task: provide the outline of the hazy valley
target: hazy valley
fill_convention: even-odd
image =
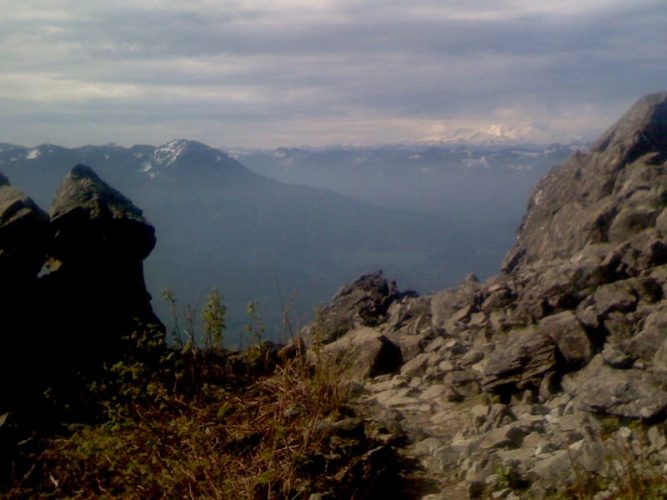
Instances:
[[[248,301],[258,301],[260,314],[273,336],[279,335],[282,311],[290,307],[294,327],[310,319],[314,308],[327,301],[340,285],[363,273],[382,269],[402,286],[427,293],[453,284],[472,271],[483,277],[497,271],[506,249],[511,245],[532,185],[551,167],[571,154],[571,147],[423,146],[275,150],[235,153],[237,160],[221,151],[193,141],[176,140],[161,146],[88,146],[71,150],[50,144],[29,148],[5,144],[0,146],[0,171],[43,206],[47,208],[62,177],[78,162],[92,167],[101,177],[133,200],[156,228],[158,242],[144,269],[156,312],[164,322],[171,323],[171,311],[160,295],[164,288],[173,288],[181,305],[201,306],[211,289],[219,288],[229,309],[230,343],[238,343]]]

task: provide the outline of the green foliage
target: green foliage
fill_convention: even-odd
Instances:
[[[218,290],[214,289],[209,295],[202,314],[202,322],[204,335],[205,347],[210,350],[223,348],[224,332],[226,329],[226,316],[227,310],[222,301],[222,296]]]
[[[245,326],[245,330],[251,340],[251,345],[260,345],[264,339],[265,327],[259,315],[258,309],[259,305],[255,300],[248,303],[246,310],[247,318],[247,322]]]

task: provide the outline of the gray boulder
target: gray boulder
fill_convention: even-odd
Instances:
[[[386,337],[372,328],[362,327],[346,334],[345,336],[323,347],[320,355],[323,360],[341,368],[348,378],[357,380],[395,372],[400,369],[402,362],[401,350]],[[311,352],[311,356],[317,356],[316,352]]]
[[[579,368],[587,363],[592,357],[592,346],[587,334],[577,319],[574,313],[570,311],[566,311],[561,313],[543,318],[539,324],[539,329],[542,333],[547,335],[556,343],[558,350],[571,368]]]
[[[594,412],[622,417],[649,420],[663,413],[667,408],[667,393],[649,372],[639,369],[618,370],[606,365],[601,356],[597,356],[586,368],[575,377],[572,387],[577,399],[584,409]]]
[[[509,332],[506,338],[496,344],[496,349],[487,361],[484,370],[483,388],[488,391],[495,392],[508,389],[513,392],[521,390],[538,388],[544,375],[556,367],[556,344],[550,336],[538,331],[534,326],[522,330]]]

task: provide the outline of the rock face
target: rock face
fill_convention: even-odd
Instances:
[[[49,252],[52,271],[40,280],[54,321],[70,333],[75,351],[84,352],[92,359],[118,351],[121,337],[139,329],[142,325],[159,323],[152,310],[144,282],[142,261],[155,246],[155,231],[131,201],[105,183],[88,167],[77,165],[65,178],[49,211],[53,236]]]
[[[502,272],[481,283],[471,276],[457,287],[424,298],[395,291],[380,294],[382,307],[368,307],[362,321],[354,321],[356,310],[338,295],[321,316],[320,324],[336,325],[323,341],[359,350],[352,337],[359,326],[368,325],[402,350],[400,373],[377,375],[370,370],[375,357],[355,355],[366,370],[357,367],[356,376],[365,376],[366,393],[361,400],[371,418],[381,419],[390,411],[414,440],[403,452],[419,459],[444,498],[491,495],[495,498],[541,497],[576,481],[584,472],[610,479],[618,476],[607,457],[618,453],[619,445],[662,472],[667,463],[667,446],[663,423],[667,416],[667,105],[667,92],[642,98],[586,152],[575,153],[571,159],[548,174],[534,189],[514,246],[507,255]],[[643,444],[638,433],[622,424],[633,419],[651,439]],[[354,285],[343,290],[364,296]],[[611,489],[599,498],[614,497]]]
[[[58,190],[56,197],[49,210],[51,224],[55,233],[50,255],[60,260],[90,259],[111,258],[115,260],[140,261],[146,258],[154,247],[156,242],[154,229],[144,218],[141,210],[134,206],[131,201],[100,179],[91,168],[79,164],[71,170]]]
[[[597,141],[591,152],[575,154],[567,163],[549,173],[538,185],[531,196],[528,209],[520,228],[516,243],[507,256],[504,266],[506,271],[537,261],[543,261],[558,257],[569,258],[589,244],[625,241],[654,226],[663,209],[667,188],[664,162],[667,156],[667,92],[644,97]]]
[[[0,272],[5,282],[12,279],[28,279],[35,276],[43,264],[49,232],[48,217],[35,203],[20,190],[10,185],[6,177],[0,174]]]
[[[303,334],[308,343],[316,341],[327,344],[334,341],[354,327],[371,326],[383,321],[390,304],[400,296],[394,282],[388,282],[380,271],[360,277],[352,284],[342,287],[334,296],[331,303],[321,313],[320,317],[322,321],[307,326]]]
[[[16,399],[22,390],[16,379],[28,381],[30,374],[24,371],[25,355],[30,349],[34,339],[25,334],[36,329],[35,319],[36,315],[37,275],[45,259],[50,232],[48,216],[28,197],[18,189],[10,185],[6,177],[0,174],[0,274],[2,286],[0,288],[0,305],[2,312],[0,319],[0,332],[2,344],[0,351],[0,380],[5,383],[0,383],[0,411],[4,402]]]
[[[155,246],[155,230],[130,201],[105,183],[88,167],[77,165],[68,175],[60,188],[48,215],[0,175],[0,275],[2,279],[0,294],[3,311],[2,379],[0,405],[10,405],[39,391],[44,382],[69,384],[68,379],[119,354],[121,338],[150,324],[162,329],[161,323],[153,313],[144,281],[142,262]]]

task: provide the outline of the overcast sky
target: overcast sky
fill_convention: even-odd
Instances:
[[[624,109],[643,94],[667,89],[667,0],[61,0],[0,0],[0,141],[30,146],[48,142],[70,146],[113,142],[125,145],[140,143],[160,144],[176,137],[193,138],[215,146],[272,147],[282,145],[366,144],[437,139],[461,131],[499,132],[526,141],[566,141],[593,138],[614,121]]]

